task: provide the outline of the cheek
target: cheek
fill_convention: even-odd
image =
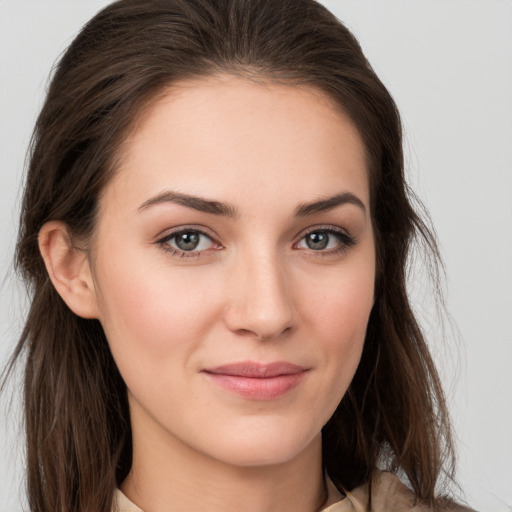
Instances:
[[[309,286],[310,291],[305,298],[309,303],[309,314],[311,323],[315,324],[319,329],[323,329],[332,340],[335,345],[340,345],[350,344],[364,336],[370,312],[372,308],[374,299],[374,287],[375,273],[371,252],[365,259],[340,269],[333,269],[332,274],[325,277],[322,281],[321,286]]]
[[[374,299],[374,272],[373,259],[369,253],[368,261],[364,260],[333,273],[330,279],[324,282],[324,286],[309,295],[309,322],[315,329],[315,333],[311,334],[312,339],[321,340],[324,360],[325,378],[331,382],[331,398],[335,407],[347,389],[354,375],[359,363],[366,335],[366,330]]]
[[[122,258],[108,260],[102,267],[97,269],[97,280],[101,285],[101,322],[110,345],[114,357],[123,374],[123,367],[129,368],[136,360],[139,373],[150,374],[155,365],[161,365],[187,357],[207,334],[210,325],[215,319],[218,307],[218,300],[215,296],[215,291],[218,287],[204,285],[204,278],[174,269],[170,270],[164,263],[149,266],[134,256],[124,253]]]

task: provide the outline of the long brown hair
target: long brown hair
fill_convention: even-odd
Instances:
[[[440,382],[423,335],[409,304],[406,288],[406,268],[411,243],[417,239],[437,257],[436,240],[412,206],[404,175],[401,123],[395,103],[366,60],[356,39],[331,13],[313,0],[121,0],[100,11],[80,32],[58,63],[32,138],[16,255],[16,266],[30,289],[31,307],[11,364],[25,356],[24,398],[27,445],[27,481],[30,510],[40,512],[109,512],[114,490],[129,473],[131,462],[131,433],[125,385],[112,358],[105,335],[98,321],[79,318],[66,306],[51,283],[37,245],[38,231],[47,220],[64,220],[73,236],[86,240],[94,230],[99,194],[114,172],[122,143],[146,105],[169,85],[186,79],[224,72],[290,84],[304,84],[322,90],[349,115],[364,140],[369,167],[371,207],[377,250],[376,294],[360,365],[346,395],[323,430],[323,455],[326,468],[337,487],[349,490],[371,479],[377,467],[404,473],[418,499],[435,506],[435,488],[443,469],[452,474],[453,454],[448,417]]]

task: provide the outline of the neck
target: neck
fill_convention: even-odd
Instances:
[[[164,434],[159,439],[152,436],[144,435],[144,430],[133,425],[133,459],[131,471],[121,486],[123,493],[145,512],[171,512],[189,510],[207,510],[211,512],[266,512],[278,510],[282,512],[312,512],[320,510],[327,502],[327,494],[323,475],[321,455],[321,436],[316,437],[301,453],[289,460],[278,464],[255,466],[235,466],[200,453],[176,439]]]

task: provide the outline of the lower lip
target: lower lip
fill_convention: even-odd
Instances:
[[[306,373],[306,370],[298,373],[288,374],[264,378],[255,378],[211,373],[205,372],[208,377],[217,384],[226,389],[249,399],[256,400],[272,400],[284,395],[299,385]]]

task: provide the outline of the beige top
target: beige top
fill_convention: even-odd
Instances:
[[[372,512],[427,512],[428,508],[421,505],[414,505],[414,495],[396,476],[388,472],[381,472],[376,479],[373,486],[372,501]],[[368,485],[365,484],[349,492],[337,502],[326,507],[320,512],[366,512],[366,507],[368,495]],[[144,512],[131,502],[118,488],[115,497],[113,512]],[[328,495],[328,502],[332,502],[339,493],[332,482],[328,479],[327,483]],[[442,509],[448,512],[458,512],[468,511],[472,510],[455,504],[451,504]]]

